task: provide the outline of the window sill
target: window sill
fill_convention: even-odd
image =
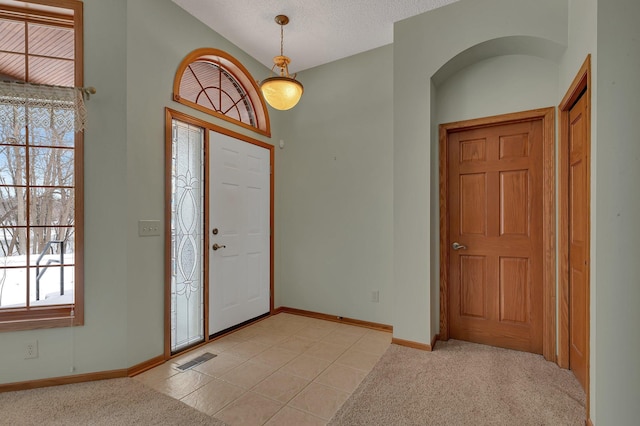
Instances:
[[[0,332],[13,331],[21,331],[28,330],[79,326],[84,324],[82,313],[79,313],[77,308],[72,316],[73,306],[65,306],[63,307],[48,307],[39,309],[21,310],[15,310],[4,312],[0,312]]]

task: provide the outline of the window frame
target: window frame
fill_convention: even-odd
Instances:
[[[271,138],[270,121],[266,104],[256,81],[249,72],[239,61],[229,54],[221,50],[213,48],[201,48],[195,50],[190,53],[183,59],[178,68],[175,75],[173,87],[173,100],[177,102],[226,121],[240,126]],[[180,93],[180,84],[184,73],[190,64],[200,61],[207,61],[212,63],[221,68],[232,76],[242,87],[246,93],[253,107],[255,116],[256,123],[255,127],[251,125],[237,120],[220,113],[212,109],[205,107],[182,97]]]
[[[0,331],[10,331],[77,326],[84,324],[84,177],[83,171],[84,153],[84,132],[76,132],[74,136],[74,234],[75,243],[74,252],[74,300],[72,304],[0,309]],[[78,0],[23,0],[13,5],[2,4],[0,10],[0,18],[10,20],[31,22],[25,14],[32,16],[37,14],[41,19],[39,23],[51,23],[58,22],[66,16],[73,14],[72,23],[74,31],[74,85],[82,88],[84,79],[83,68],[84,59],[83,38],[83,2]],[[68,15],[52,12],[50,8],[65,9],[69,11]],[[28,3],[30,7],[25,9],[18,3]]]

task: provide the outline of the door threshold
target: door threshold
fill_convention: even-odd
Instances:
[[[209,338],[211,340],[226,334],[228,334],[246,326],[258,321],[270,315],[270,311],[263,314],[243,322],[236,325],[215,333],[210,335]]]

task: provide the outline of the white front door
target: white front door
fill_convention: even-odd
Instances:
[[[210,130],[210,172],[209,257],[209,334],[211,335],[269,312],[270,308],[270,150]]]

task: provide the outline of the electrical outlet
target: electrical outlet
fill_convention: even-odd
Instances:
[[[161,225],[159,220],[139,220],[138,224],[138,228],[139,236],[157,236],[161,235]]]
[[[37,340],[33,340],[25,343],[23,348],[24,350],[24,359],[33,359],[38,358],[38,344]]]
[[[377,290],[372,290],[371,293],[371,302],[378,303],[379,303],[379,291]]]

